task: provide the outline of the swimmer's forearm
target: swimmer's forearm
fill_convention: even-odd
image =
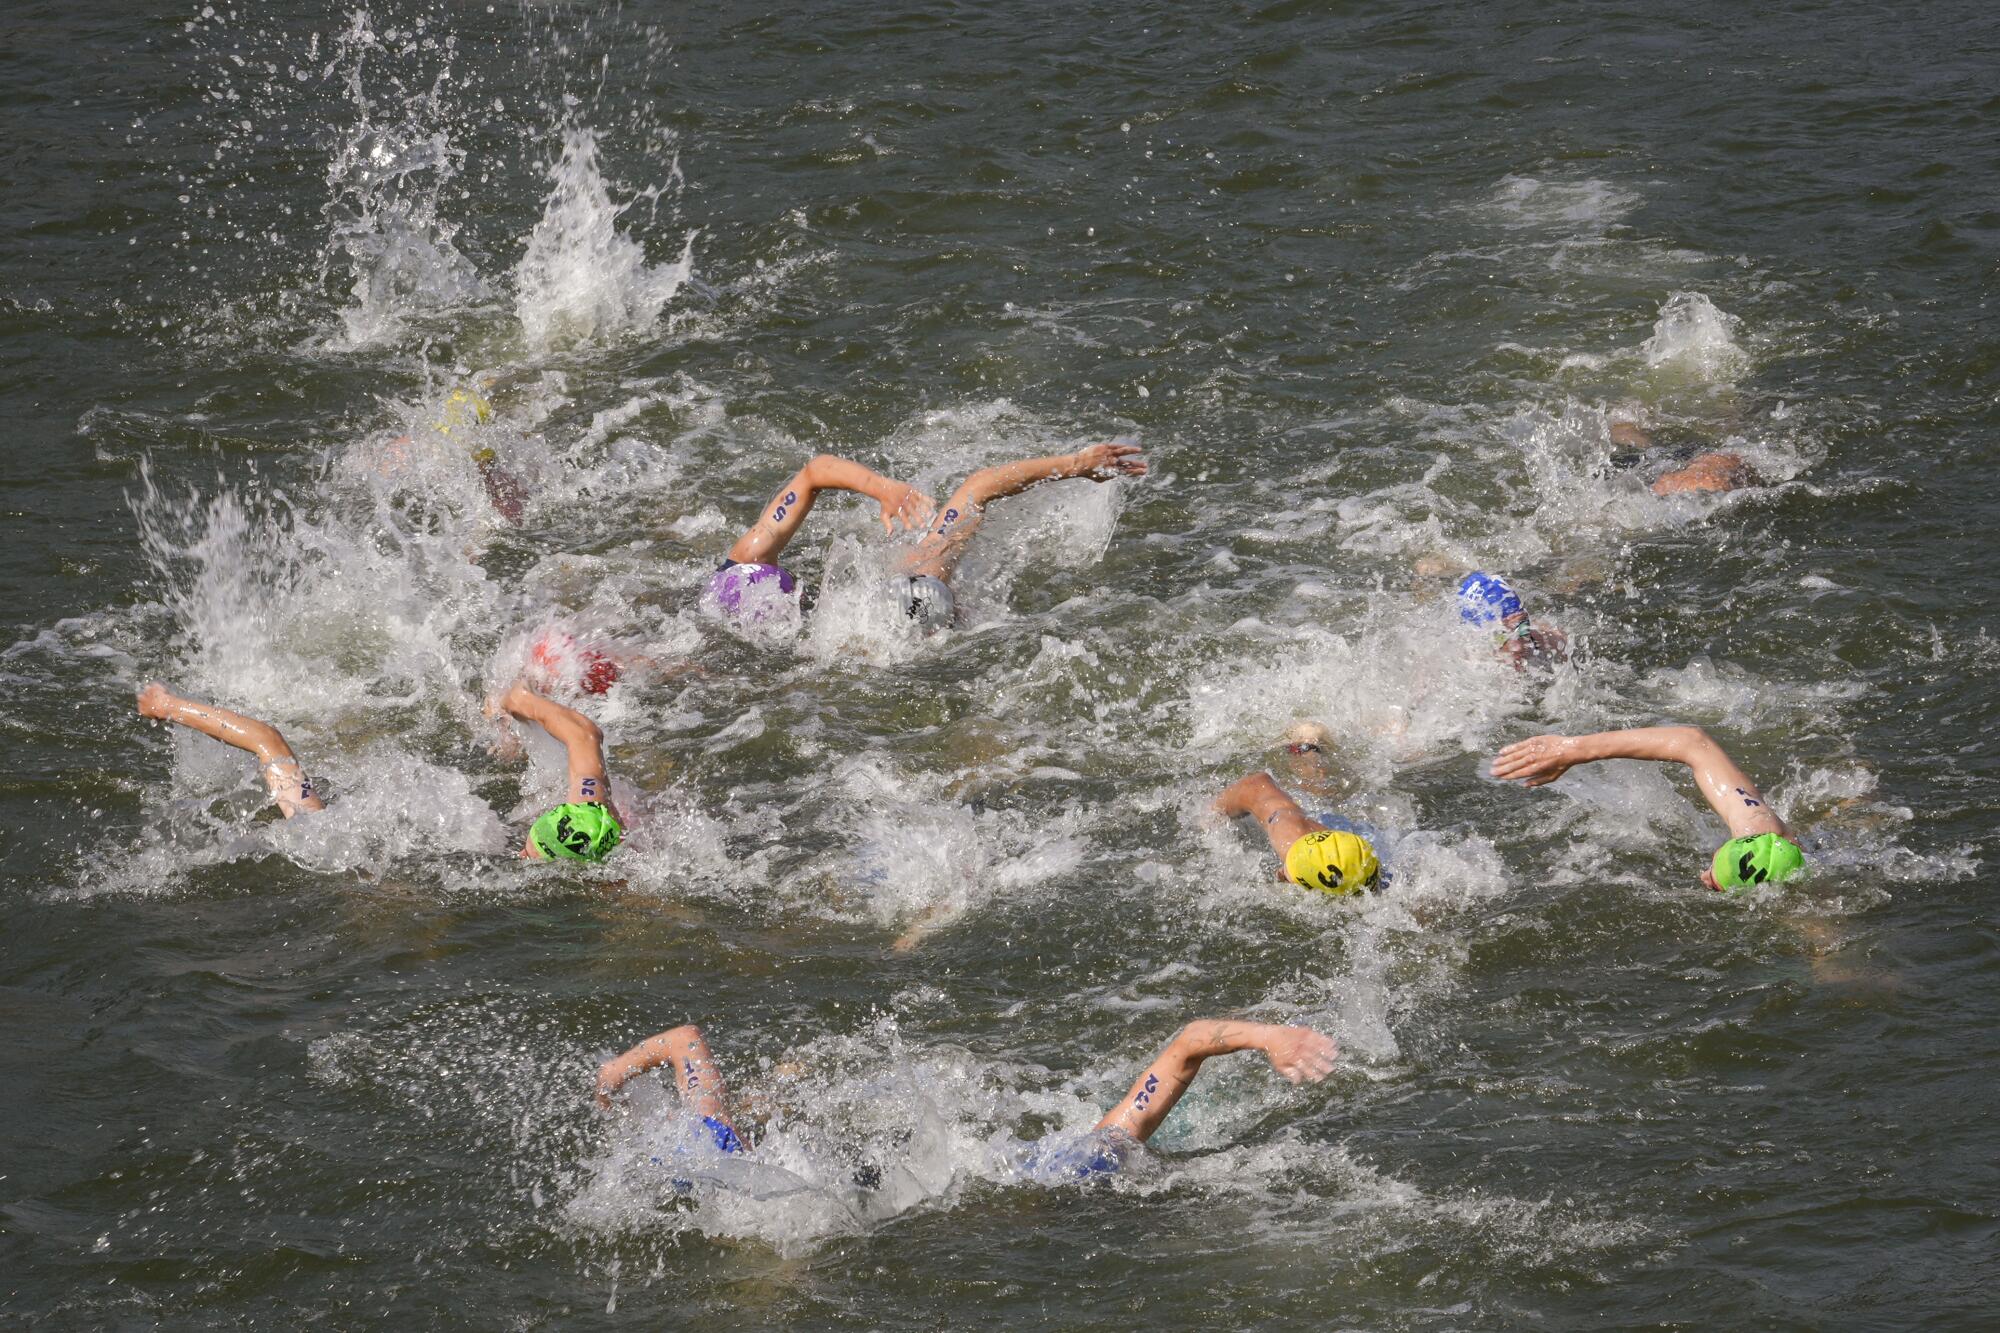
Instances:
[[[1230,1054],[1249,1049],[1268,1050],[1270,1041],[1279,1033],[1285,1030],[1282,1026],[1235,1020],[1197,1020],[1188,1024],[1176,1038],[1174,1044],[1182,1058],[1197,1068],[1202,1061],[1215,1056]]]
[[[800,480],[811,490],[839,489],[863,494],[880,502],[900,489],[899,484],[863,465],[835,455],[821,454],[812,459],[800,473]]]
[[[1568,738],[1574,763],[1592,762],[1611,758],[1626,758],[1693,765],[1703,756],[1703,746],[1721,752],[1700,728],[1688,726],[1663,726],[1617,730]]]

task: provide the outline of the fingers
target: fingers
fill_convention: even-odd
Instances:
[[[1568,766],[1563,764],[1552,773],[1547,771],[1557,760],[1557,748],[1564,738],[1552,736],[1542,736],[1515,742],[1503,748],[1495,755],[1489,770],[1492,776],[1504,780],[1525,780],[1530,785],[1540,785],[1535,779],[1539,777],[1541,782],[1551,781]]]

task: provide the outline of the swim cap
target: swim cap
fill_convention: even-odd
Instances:
[[[1334,829],[1320,829],[1296,839],[1286,853],[1285,864],[1287,876],[1300,886],[1336,896],[1341,896],[1374,889],[1381,867],[1376,852],[1368,840],[1353,833]]]
[[[1503,578],[1474,570],[1461,581],[1458,592],[1461,620],[1471,624],[1485,624],[1520,613],[1524,608],[1517,594]]]
[[[707,589],[707,597],[722,613],[758,624],[779,614],[778,601],[794,594],[798,584],[791,572],[775,564],[752,562],[728,562],[712,576]]]
[[[707,1128],[717,1149],[726,1154],[740,1154],[746,1150],[740,1139],[731,1126],[716,1118],[705,1115],[701,1117],[703,1125]]]
[[[1760,884],[1782,882],[1803,868],[1804,860],[1802,852],[1795,842],[1775,833],[1765,833],[1753,836],[1734,838],[1721,845],[1714,855],[1711,867],[1712,876],[1720,890],[1748,889]]]
[[[621,825],[602,802],[581,803],[570,802],[556,806],[539,817],[530,830],[530,840],[545,859],[570,859],[594,862],[602,861],[620,844]]]
[[[558,630],[548,630],[531,645],[530,659],[551,682],[574,678],[578,687],[585,693],[603,694],[621,678],[622,670],[619,662],[599,649],[579,643],[571,634]]]
[[[450,435],[455,427],[467,427],[488,422],[492,415],[490,404],[475,392],[464,389],[454,389],[445,401],[439,418],[433,425],[441,434]]]
[[[936,629],[951,626],[955,615],[955,597],[948,585],[940,579],[928,574],[901,579],[896,583],[903,612],[907,618],[918,622],[926,629]]]

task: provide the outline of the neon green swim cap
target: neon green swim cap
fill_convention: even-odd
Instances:
[[[1767,882],[1774,883],[1786,880],[1804,867],[1803,853],[1795,842],[1774,832],[1731,839],[1716,850],[1710,870],[1720,890],[1747,889]]]
[[[559,805],[547,811],[536,820],[530,831],[530,841],[545,859],[570,859],[594,862],[603,861],[619,844],[622,827],[604,803],[571,803]]]

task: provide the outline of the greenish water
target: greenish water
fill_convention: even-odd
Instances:
[[[476,6],[68,8],[31,2],[1,19],[0,582],[10,614],[0,649],[0,1312],[47,1327],[1356,1327],[1983,1327],[1996,1251],[1994,820],[1996,619],[1982,598],[1995,518],[1996,37],[1985,7],[1376,5]],[[908,635],[869,592],[890,551],[866,503],[827,499],[786,559],[821,593],[807,620],[744,633],[701,610],[708,571],[775,485],[816,450],[844,453],[941,494],[975,466],[1117,436],[1145,445],[1145,481],[1049,487],[997,508],[959,582],[966,627],[931,641]],[[494,757],[479,703],[551,623],[648,659],[589,706],[638,815],[630,844],[600,872],[525,867],[509,852],[562,780],[559,756]],[[1722,739],[1804,837],[1815,872],[1790,889],[1721,902],[1694,881],[1720,830],[1685,781],[1626,764],[1524,794],[1481,777],[1492,750],[1524,734],[1695,721]],[[1219,1013],[1320,1026],[1343,1048],[1335,1076],[1299,1090],[1247,1055],[1213,1063],[1135,1170],[1085,1188],[1026,1185],[1001,1160],[1013,1138],[1090,1123],[1184,1020]],[[1303,717],[1332,727],[1349,804],[1394,834],[1393,889],[1359,906],[1281,889],[1252,829],[1216,827],[1203,805]],[[733,1084],[774,1111],[752,1168],[683,1199],[651,1162],[681,1131],[654,1088],[614,1120],[589,1105],[598,1060],[680,1021],[703,1024]],[[274,822],[240,755],[139,721],[131,696],[153,678],[277,722],[336,798],[323,816]],[[1516,676],[1459,629],[1442,568],[1503,570],[1580,648],[1573,668]],[[1612,419],[1641,420],[1672,447],[1740,450],[1766,483],[1726,497],[1655,498],[1608,432]],[[531,492],[521,524],[501,521],[463,450],[426,429],[464,379],[488,385],[496,419],[476,432]]]

